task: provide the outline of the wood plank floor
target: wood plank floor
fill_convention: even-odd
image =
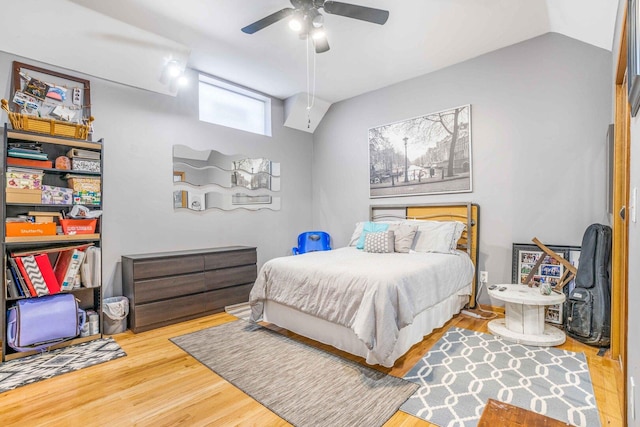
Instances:
[[[169,341],[169,338],[236,320],[232,315],[222,313],[138,334],[127,332],[113,336],[127,353],[127,357],[49,379],[0,394],[0,425],[5,426],[153,426],[285,426],[289,424],[198,362]],[[607,357],[598,357],[596,349],[569,339],[561,348],[586,354],[603,426],[622,426],[622,376],[617,362]],[[442,335],[451,325],[487,333],[487,321],[458,315],[413,348],[392,368],[380,370],[401,378]],[[384,426],[391,427],[404,426],[432,426],[432,424],[398,411]],[[361,362],[362,360],[284,331],[279,332]]]

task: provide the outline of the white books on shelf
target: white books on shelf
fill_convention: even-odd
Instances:
[[[54,272],[60,285],[61,291],[68,291],[73,289],[76,275],[79,273],[85,254],[83,251],[77,249],[73,249],[63,252],[61,252],[54,267]]]
[[[89,247],[85,252],[85,258],[81,268],[81,275],[82,283],[85,287],[92,288],[101,286],[101,249],[98,247]]]

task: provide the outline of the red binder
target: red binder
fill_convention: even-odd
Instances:
[[[26,271],[21,258],[19,257],[14,257],[15,260],[21,275],[23,277],[25,284],[26,284],[31,295],[33,297],[37,296],[37,293]]]
[[[43,253],[44,254],[35,255],[36,264],[37,263],[42,275],[49,290],[50,294],[60,293],[60,286],[58,280],[57,280],[48,256],[47,254]]]

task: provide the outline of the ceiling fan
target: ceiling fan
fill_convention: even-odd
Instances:
[[[321,53],[329,50],[329,45],[323,29],[324,18],[317,9],[323,9],[325,13],[337,15],[356,19],[381,25],[385,24],[389,16],[389,11],[335,1],[323,0],[290,0],[294,8],[286,8],[265,17],[243,28],[243,33],[252,34],[274,23],[284,19],[290,17],[289,25],[293,30],[298,32],[301,38],[306,39],[309,35],[313,40],[316,53]]]

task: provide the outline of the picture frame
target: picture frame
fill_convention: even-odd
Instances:
[[[47,119],[51,119],[76,124],[87,124],[91,115],[90,84],[88,80],[20,62],[15,60],[12,65],[12,83],[10,104],[12,111]]]
[[[370,198],[472,192],[471,105],[467,104],[409,119],[368,129],[370,183]]]
[[[640,44],[638,26],[640,22],[640,11],[638,5],[638,0],[628,0],[627,9],[627,82],[628,98],[631,109],[631,116],[635,117],[640,107],[640,54],[638,51]]]
[[[542,283],[549,283],[553,288],[564,274],[564,266],[559,262],[545,253],[536,244],[530,244],[514,243],[512,251],[512,283],[517,284],[524,284],[525,280],[540,257],[544,255],[545,259],[534,274],[534,281]],[[561,245],[545,245],[552,251],[568,261],[577,268],[579,263],[580,247]],[[545,322],[557,325],[563,325],[565,312],[564,308],[565,304],[548,305],[545,309]],[[573,280],[563,287],[563,291],[567,297],[575,286],[575,282]]]

